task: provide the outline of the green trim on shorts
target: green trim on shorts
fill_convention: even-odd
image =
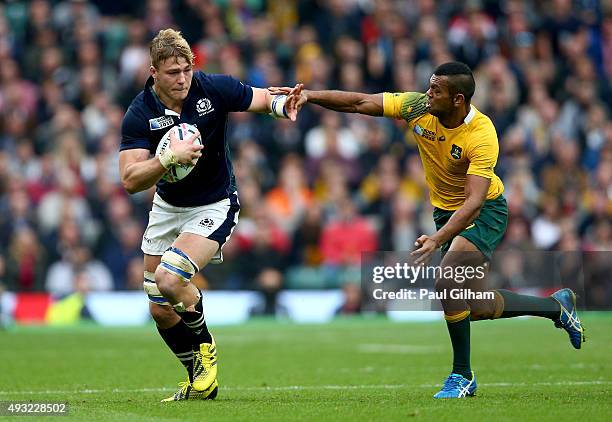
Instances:
[[[502,194],[494,199],[486,201],[480,211],[478,218],[471,223],[467,228],[458,234],[471,242],[490,260],[493,252],[502,240],[506,230],[508,222],[508,208],[506,200]],[[434,208],[433,216],[436,226],[436,230],[440,230],[455,212],[438,208]],[[441,246],[442,253],[447,252],[453,239]]]

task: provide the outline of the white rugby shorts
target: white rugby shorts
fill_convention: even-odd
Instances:
[[[219,243],[219,249],[216,255],[212,258],[211,263],[222,263],[221,247],[229,238],[238,221],[240,206],[236,191],[230,197],[214,203],[196,207],[176,207],[166,202],[156,193],[154,197],[152,208],[150,212],[148,225],[144,233],[141,248],[144,253],[150,255],[161,256],[181,233],[191,233],[205,237]]]

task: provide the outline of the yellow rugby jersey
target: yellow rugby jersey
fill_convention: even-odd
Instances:
[[[436,117],[428,113],[426,107],[427,96],[421,93],[408,92],[404,93],[385,93],[383,102],[384,116],[405,120],[414,134],[418,147],[430,193],[430,199],[433,206],[446,210],[457,210],[465,201],[465,185],[468,174],[482,176],[492,181],[486,199],[494,199],[504,192],[503,183],[494,171],[499,151],[498,140],[494,126],[490,119],[471,105],[471,109],[463,124],[453,129],[445,128]]]

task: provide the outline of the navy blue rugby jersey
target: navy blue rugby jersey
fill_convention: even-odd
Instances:
[[[226,138],[226,129],[229,111],[246,111],[251,104],[253,93],[251,87],[227,75],[206,74],[195,70],[188,95],[185,100],[180,114],[166,108],[152,90],[153,80],[151,76],[147,81],[144,90],[133,100],[124,117],[122,127],[121,151],[131,149],[147,149],[154,155],[158,144],[165,133],[173,126],[183,123],[195,125],[201,133],[204,146],[201,157],[193,170],[182,180],[172,183],[161,180],[156,185],[158,194],[167,202],[174,206],[187,207],[199,206],[217,202],[228,197],[236,189],[229,148]]]

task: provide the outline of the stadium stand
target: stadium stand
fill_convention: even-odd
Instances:
[[[263,0],[154,0],[129,2],[17,0],[0,5],[0,256],[0,283],[10,292],[50,292],[61,296],[77,292],[141,289],[142,261],[138,242],[146,223],[152,191],[128,196],[120,185],[117,162],[121,120],[129,102],[142,88],[148,74],[148,42],[159,29],[170,26],[180,29],[196,52],[196,67],[211,73],[227,73],[254,86],[263,87],[302,82],[311,89],[333,88],[357,91],[425,91],[433,67],[450,59],[465,61],[475,70],[477,89],[473,104],[493,119],[501,142],[497,172],[505,183],[511,218],[501,250],[539,250],[612,251],[612,8],[597,1],[531,1],[335,0],[267,2]],[[258,289],[269,299],[285,288],[336,288],[359,281],[353,274],[360,249],[408,250],[418,234],[433,231],[433,220],[415,144],[405,127],[390,120],[331,113],[315,106],[304,107],[296,123],[245,113],[232,114],[228,132],[242,205],[241,222],[225,250],[225,264],[204,269],[203,276],[210,289]],[[603,283],[603,307],[612,296],[612,285]]]

